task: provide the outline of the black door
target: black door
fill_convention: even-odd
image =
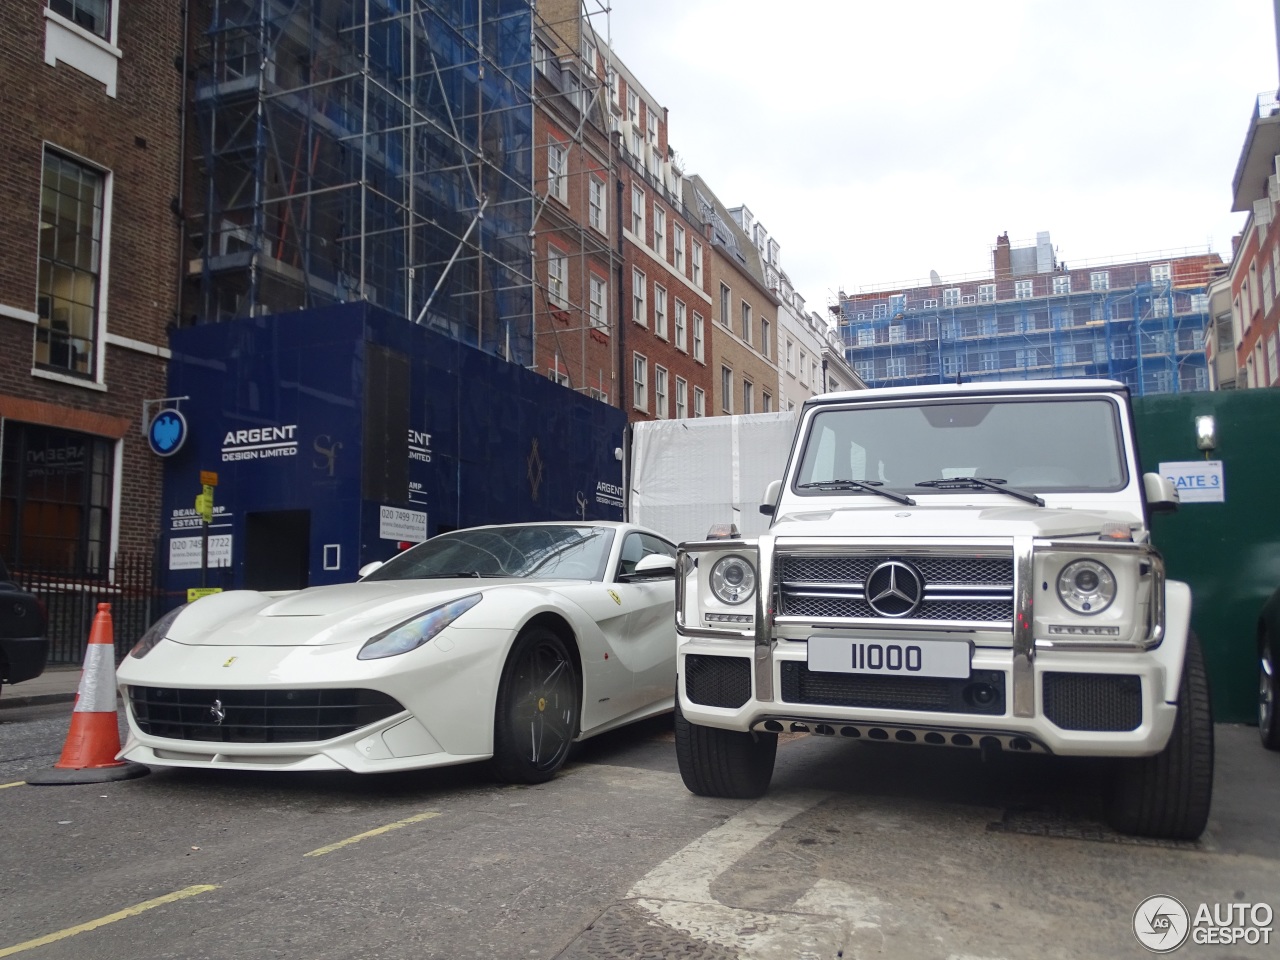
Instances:
[[[259,590],[288,590],[306,588],[309,578],[310,513],[305,510],[246,513],[245,525],[246,537],[245,588]]]

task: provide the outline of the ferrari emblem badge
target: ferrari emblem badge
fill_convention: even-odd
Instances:
[[[223,663],[223,668],[229,667],[238,659],[236,656],[232,656]]]
[[[226,713],[223,707],[222,701],[216,698],[210,709],[211,714],[215,724],[221,725],[226,718]]]
[[[545,698],[539,698],[537,706],[539,712],[545,711],[546,703]]]
[[[608,592],[609,594],[616,604],[621,605],[622,601],[619,595],[613,590],[609,588]]]

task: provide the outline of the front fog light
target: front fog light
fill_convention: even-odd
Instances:
[[[718,560],[711,570],[710,579],[711,592],[723,603],[735,605],[745,602],[754,595],[756,578],[754,568],[744,557],[731,555]]]
[[[1117,588],[1115,576],[1106,565],[1092,559],[1081,559],[1068,564],[1062,569],[1057,582],[1058,595],[1064,604],[1075,613],[1091,615],[1104,611],[1115,599]]]

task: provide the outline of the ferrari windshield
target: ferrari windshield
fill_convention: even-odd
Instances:
[[[808,433],[795,485],[798,494],[870,497],[873,491],[859,488],[856,483],[913,494],[972,494],[992,487],[977,482],[942,484],[935,481],[979,478],[1027,491],[1118,491],[1128,483],[1118,405],[1103,397],[1058,397],[1046,398],[1014,397],[890,405],[860,405],[818,410]],[[841,488],[839,482],[855,481]]]
[[[612,529],[585,525],[544,525],[540,524],[467,529],[439,535],[398,555],[363,579],[370,581],[463,577],[509,577],[547,579],[579,579],[602,580],[613,539]]]

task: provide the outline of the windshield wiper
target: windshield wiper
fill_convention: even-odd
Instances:
[[[483,578],[485,575],[473,570],[469,571],[463,571],[436,573],[431,573],[421,574],[411,579],[452,579],[475,578]]]
[[[1007,494],[1023,501],[1039,506],[1045,506],[1045,501],[1036,494],[1018,489],[1004,486],[1008,481],[1000,478],[956,477],[921,481],[916,483],[916,487],[930,487],[938,489],[988,489]]]
[[[880,481],[857,481],[849,479],[813,482],[800,484],[798,489],[845,490],[859,490],[865,492],[874,493],[904,505],[915,505],[916,501],[910,497],[890,490],[880,489],[884,484]]]

